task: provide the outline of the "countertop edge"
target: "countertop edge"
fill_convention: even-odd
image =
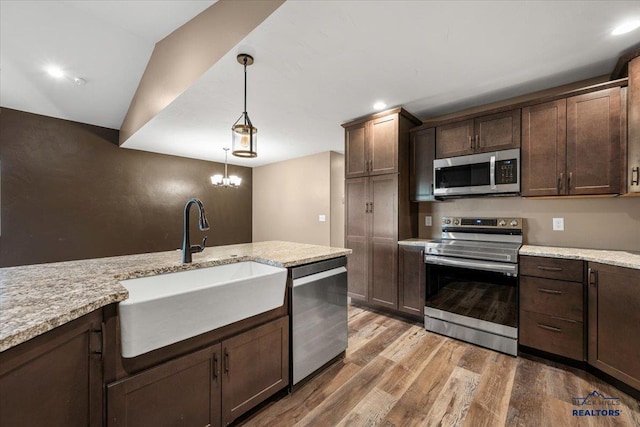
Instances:
[[[523,245],[520,249],[519,254],[526,256],[535,256],[551,258],[570,259],[592,262],[633,269],[640,269],[640,253],[635,253],[626,251],[614,250],[585,249],[579,248],[555,247],[528,245]]]

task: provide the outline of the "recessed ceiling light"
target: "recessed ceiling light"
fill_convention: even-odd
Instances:
[[[65,75],[63,71],[59,67],[55,66],[48,66],[46,70],[50,76],[57,78],[61,78]]]
[[[618,26],[613,30],[611,34],[614,35],[619,35],[627,33],[632,31],[640,27],[640,20],[634,20],[632,21],[628,21]]]
[[[381,101],[377,101],[373,106],[374,109],[377,110],[381,110],[385,108],[386,108],[387,104]]]

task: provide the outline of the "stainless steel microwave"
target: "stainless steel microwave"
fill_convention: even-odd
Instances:
[[[520,149],[515,149],[506,150],[434,160],[434,196],[439,197],[474,195],[518,194],[520,190]]]

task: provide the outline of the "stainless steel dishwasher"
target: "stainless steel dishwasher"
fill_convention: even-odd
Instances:
[[[291,272],[291,305],[292,321],[291,328],[292,386],[294,386],[339,356],[346,350],[348,333],[347,318],[347,282],[346,257],[341,257],[293,268]]]

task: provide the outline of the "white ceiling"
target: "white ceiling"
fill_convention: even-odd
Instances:
[[[242,68],[234,59],[238,52],[254,54],[256,63],[248,69],[248,113],[259,130],[258,158],[245,160],[230,157],[230,163],[254,166],[329,150],[343,151],[343,122],[372,112],[375,100],[384,100],[390,107],[402,105],[420,119],[611,72],[620,53],[640,42],[640,30],[617,37],[609,35],[613,27],[630,18],[640,19],[640,1],[453,1],[287,1],[178,98],[125,143],[125,147],[218,161],[224,160],[223,147],[230,145],[231,127],[242,111]],[[214,2],[186,1],[14,2],[2,1],[0,105],[113,128],[120,127],[155,42]],[[83,87],[51,80],[42,69],[51,60],[88,81]]]

